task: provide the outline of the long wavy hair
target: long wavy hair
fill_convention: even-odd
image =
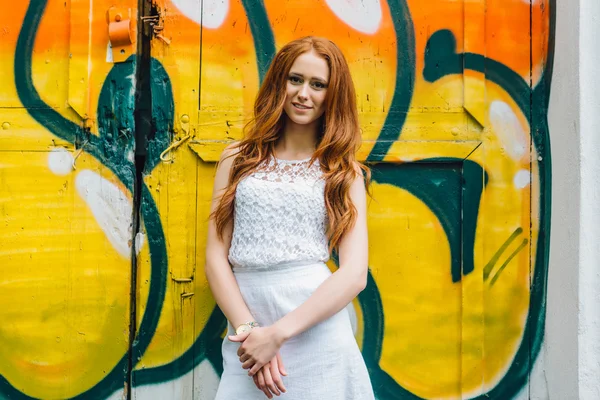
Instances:
[[[281,48],[275,56],[260,88],[255,102],[253,119],[245,126],[243,139],[234,146],[236,150],[230,155],[235,156],[229,175],[229,184],[223,193],[211,217],[214,218],[218,235],[222,240],[225,228],[233,219],[236,188],[241,179],[249,175],[268,158],[274,155],[274,148],[283,131],[285,123],[284,106],[286,95],[286,86],[289,72],[296,58],[302,54],[312,51],[327,62],[330,72],[330,76],[325,99],[325,110],[321,120],[316,149],[311,159],[311,163],[318,159],[324,174],[325,184],[325,201],[328,219],[327,232],[330,249],[337,249],[343,235],[353,227],[357,217],[357,211],[349,196],[349,190],[352,183],[361,172],[366,186],[370,184],[370,170],[355,159],[361,140],[355,90],[348,65],[340,49],[329,39],[309,36],[292,41]]]

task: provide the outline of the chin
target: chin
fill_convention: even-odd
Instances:
[[[296,118],[295,118],[290,118],[290,120],[294,123],[298,125],[309,125],[316,121],[315,120],[315,119]]]
[[[291,115],[286,112],[287,119],[292,123],[294,124],[301,125],[307,125],[312,123],[316,120],[313,118],[307,116],[303,116]]]

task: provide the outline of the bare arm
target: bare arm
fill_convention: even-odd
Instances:
[[[206,250],[206,260],[205,273],[212,293],[218,305],[234,328],[242,324],[253,320],[253,317],[243,299],[238,285],[228,261],[228,253],[231,242],[233,227],[232,222],[227,226],[222,240],[218,237],[215,223],[212,217],[209,221]],[[221,196],[228,184],[229,174],[235,155],[229,146],[222,154],[215,177],[211,210],[211,214],[216,207]]]
[[[233,224],[229,223],[226,228],[222,240],[218,237],[215,221],[211,217],[209,221],[206,250],[206,258],[205,273],[212,293],[218,305],[234,329],[240,325],[255,320],[242,297],[237,282],[229,264],[228,255],[232,237]],[[286,391],[282,381],[281,375],[287,375],[285,368],[278,353],[270,362],[266,363],[263,369],[254,376],[254,382],[258,389],[263,391],[267,398],[271,399],[275,393],[277,396]],[[221,196],[228,185],[229,175],[235,156],[233,146],[228,146],[222,155],[217,170],[214,183],[211,214],[215,209]]]
[[[340,268],[324,281],[305,302],[269,327],[253,329],[251,333],[233,336],[233,340],[240,341],[245,340],[238,351],[243,368],[250,369],[249,375],[253,375],[271,359],[285,341],[291,338],[334,315],[345,307],[365,288],[368,271],[368,244],[366,214],[366,192],[362,176],[357,176],[350,189],[350,197],[357,210],[357,218],[353,227],[343,236],[339,246]]]
[[[283,317],[273,325],[279,333],[284,341],[296,335],[329,318],[347,306],[366,286],[368,270],[368,242],[366,208],[366,192],[363,180],[361,175],[354,180],[349,191],[350,197],[357,210],[357,218],[353,228],[343,236],[339,246],[339,269],[326,279],[304,303]]]

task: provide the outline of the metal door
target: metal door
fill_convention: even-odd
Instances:
[[[46,1],[16,3],[0,19],[6,40],[0,41],[3,94],[0,98],[0,215],[4,221],[0,273],[0,394],[12,398],[213,398],[222,371],[220,345],[226,325],[204,278],[204,245],[215,163],[226,144],[240,138],[258,88],[275,51],[291,39],[308,35],[326,36],[338,44],[349,62],[356,87],[363,141],[359,157],[373,169],[373,196],[369,203],[370,269],[368,286],[348,310],[378,398],[525,398],[543,337],[549,226],[550,156],[546,115],[551,72],[554,2],[511,0],[450,1],[388,0],[268,0]]]

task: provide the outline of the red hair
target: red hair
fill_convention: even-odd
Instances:
[[[363,172],[366,186],[370,181],[370,170],[355,159],[361,141],[355,90],[348,65],[340,49],[331,40],[315,37],[305,37],[291,42],[280,49],[275,56],[260,88],[254,106],[254,118],[245,126],[244,137],[236,146],[236,150],[229,177],[229,184],[221,197],[213,214],[219,238],[223,238],[224,229],[233,218],[236,187],[241,179],[251,174],[261,163],[274,154],[274,147],[283,130],[284,124],[284,104],[286,97],[286,87],[289,71],[298,56],[311,51],[326,61],[329,67],[330,75],[325,101],[325,110],[312,161],[318,159],[324,174],[325,184],[325,201],[328,218],[328,226],[327,233],[331,249],[336,249],[343,235],[352,228],[356,220],[357,211],[349,196],[349,189],[354,180]]]

